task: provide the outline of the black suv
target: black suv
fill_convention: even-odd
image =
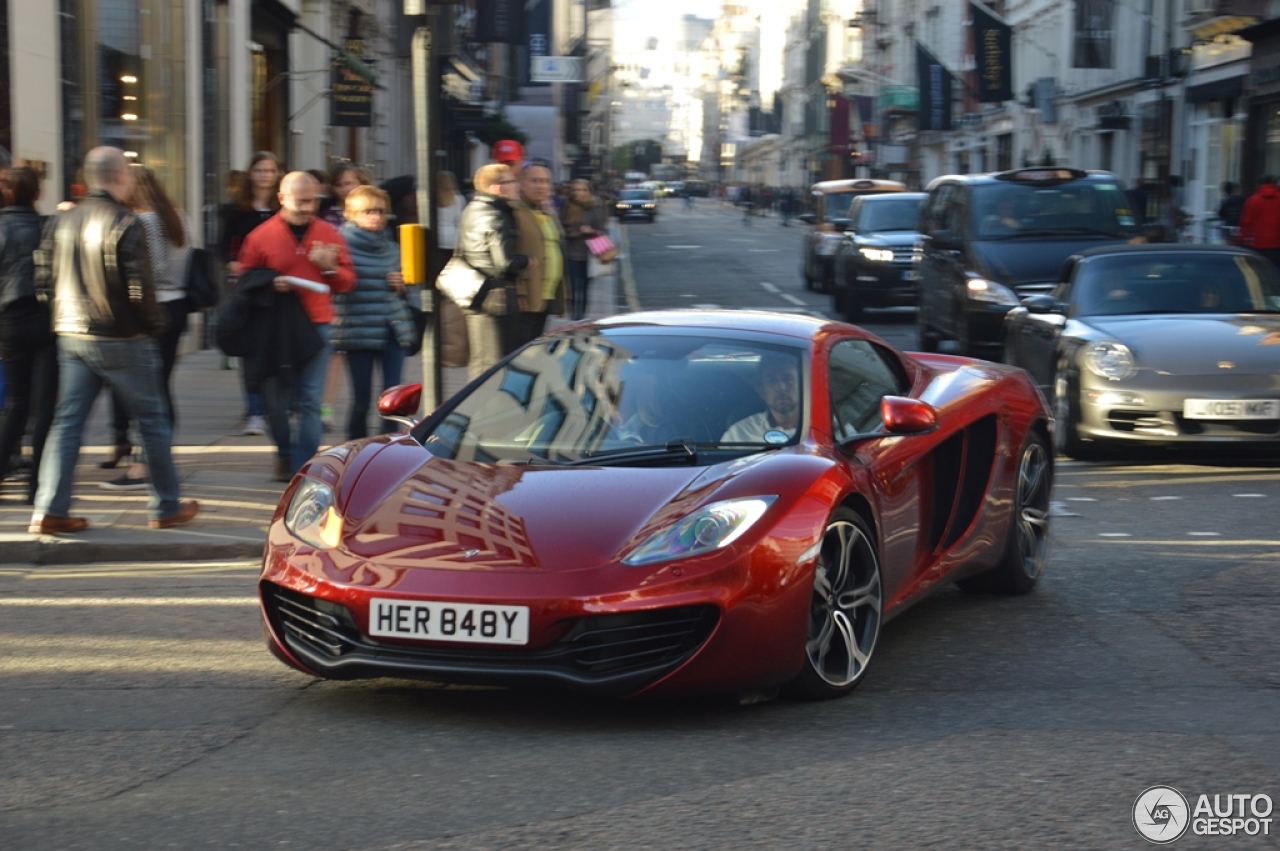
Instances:
[[[991,174],[942,176],[930,182],[921,221],[918,323],[921,349],[935,352],[941,339],[957,340],[961,354],[998,359],[1003,351],[1004,315],[1026,296],[1050,291],[1068,257],[1092,246],[1129,241],[1139,235],[1139,226],[1118,179],[1108,172],[1041,166]]]
[[[836,254],[833,282],[833,308],[838,315],[850,322],[860,321],[865,307],[915,306],[918,301],[917,274],[913,257],[918,237],[918,219],[927,194],[905,192],[880,195],[866,195],[855,198],[848,212],[849,224]]]

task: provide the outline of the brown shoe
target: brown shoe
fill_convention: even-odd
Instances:
[[[178,510],[173,514],[166,517],[149,519],[149,527],[153,529],[165,529],[184,524],[193,519],[199,513],[199,503],[195,500],[187,500],[180,503]]]
[[[273,478],[277,481],[286,483],[292,481],[293,473],[288,459],[277,457],[275,463]]]
[[[86,518],[80,517],[64,517],[48,515],[43,515],[38,518],[33,517],[28,530],[32,534],[57,534],[78,533],[88,528],[88,522]]]

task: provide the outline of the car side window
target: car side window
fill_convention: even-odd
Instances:
[[[927,234],[931,233],[943,227],[943,211],[950,194],[950,186],[943,185],[933,192],[927,200],[921,219],[922,231]]]
[[[866,340],[843,340],[833,346],[828,363],[832,419],[832,434],[838,442],[857,435],[875,432],[882,424],[880,402],[884,396],[906,393],[909,384],[901,365],[892,354]]]

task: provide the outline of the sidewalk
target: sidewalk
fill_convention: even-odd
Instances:
[[[148,529],[147,491],[106,491],[97,483],[119,476],[124,469],[104,470],[98,466],[110,450],[109,405],[106,391],[98,399],[86,430],[77,472],[72,513],[89,519],[90,529],[74,535],[42,536],[27,533],[32,509],[21,501],[26,489],[24,483],[8,482],[0,486],[0,564],[74,564],[95,562],[240,560],[261,557],[268,525],[286,484],[272,480],[274,447],[268,436],[241,437],[243,405],[240,370],[224,368],[224,357],[215,348],[188,353],[179,359],[173,378],[178,420],[173,449],[184,497],[200,501],[200,515],[187,526],[166,530]],[[587,314],[593,318],[617,313],[617,277],[593,280]],[[337,429],[325,433],[326,441],[342,442],[349,385],[344,375],[334,417]],[[466,369],[446,369],[442,388],[446,397],[466,384]],[[422,374],[421,356],[406,360],[404,382],[418,382]],[[552,329],[565,321],[552,319]]]

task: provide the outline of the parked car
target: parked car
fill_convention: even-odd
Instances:
[[[951,175],[932,180],[921,221],[920,288],[918,324],[922,350],[936,351],[941,340],[956,340],[963,355],[998,358],[1003,350],[1004,316],[1023,296],[1050,291],[1067,257],[1092,246],[1126,243],[1139,235],[1139,226],[1119,181],[1111,173],[1044,166],[984,175]]]
[[[896,181],[860,179],[856,180],[832,180],[815,183],[811,188],[812,211],[801,214],[797,219],[811,226],[805,236],[803,244],[802,275],[806,288],[829,292],[833,281],[835,256],[842,240],[841,234],[849,225],[848,215],[853,199],[866,195],[904,192],[908,189],[905,184]]]
[[[1031,591],[1045,566],[1052,473],[1048,409],[1024,370],[948,356],[903,354],[855,326],[805,316],[734,311],[673,311],[626,314],[568,328],[523,346],[417,424],[421,386],[394,387],[380,397],[379,412],[411,422],[411,429],[332,447],[310,460],[287,487],[271,524],[259,585],[268,646],[285,663],[311,675],[339,679],[391,676],[460,683],[550,683],[610,694],[650,696],[697,692],[766,696],[782,685],[807,698],[840,697],[864,680],[885,622],[949,581],[1014,593]]]
[[[1007,314],[1006,360],[1027,370],[1056,408],[1057,450],[1076,458],[1099,457],[1126,444],[1185,445],[1280,444],[1280,277],[1269,261],[1243,247],[1152,243],[1093,248],[1071,258],[1052,293],[1030,296]]]
[[[832,290],[834,311],[849,322],[861,321],[865,307],[915,306],[919,301],[915,258],[920,210],[927,195],[923,193],[890,193],[878,195],[865,195],[855,198],[848,213],[849,223],[836,254]]]
[[[619,219],[624,221],[633,218],[639,218],[644,219],[652,223],[656,217],[658,209],[658,201],[653,191],[649,189],[636,188],[621,190],[614,205],[614,213]]]

